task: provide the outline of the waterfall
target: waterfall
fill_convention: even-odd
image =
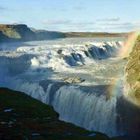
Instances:
[[[4,86],[20,91],[24,92],[33,97],[41,101],[54,107],[54,108],[59,114],[59,118],[65,121],[70,122],[87,129],[101,132],[106,134],[110,136],[114,136],[121,135],[117,129],[117,113],[116,108],[117,100],[117,96],[114,96],[109,99],[108,100],[106,96],[107,90],[107,85],[101,85],[98,83],[98,87],[92,86],[91,87],[73,84],[69,84],[52,78],[50,74],[57,72],[59,77],[59,72],[62,73],[68,70],[71,72],[71,70],[75,71],[75,67],[86,65],[90,62],[102,59],[106,60],[105,59],[116,56],[118,51],[121,46],[121,42],[107,42],[103,43],[94,43],[87,46],[84,45],[80,46],[71,46],[71,48],[60,46],[55,48],[46,46],[30,47],[25,47],[17,48],[15,51],[7,52],[2,51],[0,54],[0,68],[0,86]],[[95,79],[101,77],[100,81],[103,79],[102,76],[97,74],[97,78],[95,74]],[[89,71],[87,74],[89,77],[93,76]],[[100,69],[94,65],[96,70]],[[100,64],[100,61],[97,61],[98,65]],[[103,67],[102,71],[103,73],[104,69]]]
[[[108,134],[109,136],[113,136],[118,135],[117,131],[116,122],[116,99],[114,96],[112,99],[108,100],[107,101],[105,95],[97,96],[95,92],[91,93],[82,92],[79,88],[72,86],[64,86],[60,88],[56,93],[52,104],[54,108],[60,115],[60,119],[69,122],[71,122],[77,125],[85,128],[89,130],[99,131],[100,132]]]
[[[95,131],[104,133],[110,136],[117,136],[123,133],[117,129],[117,106],[117,98],[116,96],[112,97],[109,99],[107,99],[105,94],[101,92],[106,92],[106,88],[108,87],[104,87],[101,91],[99,86],[98,89],[97,89],[93,87],[90,88],[72,85],[74,86],[61,82],[54,82],[49,80],[43,81],[40,83],[32,83],[28,82],[22,83],[23,82],[19,80],[11,86],[16,90],[24,92],[33,97],[41,101],[54,107],[55,111],[59,113],[59,119],[68,122],[74,123],[74,124],[87,129]]]
[[[79,46],[81,47],[74,48],[74,46],[70,46],[72,47],[71,49],[67,48],[62,48],[61,50],[57,48],[53,49],[49,49],[46,47],[43,48],[39,46],[38,48],[26,47],[17,48],[16,51],[8,52],[9,51],[4,51],[0,53],[0,59],[1,57],[0,66],[5,67],[9,73],[13,75],[25,72],[26,70],[30,69],[30,71],[37,68],[50,68],[54,70],[59,71],[70,68],[70,67],[75,66],[83,65],[87,64],[92,61],[109,58],[109,57],[113,57],[117,55],[120,48],[122,42],[106,42],[104,43],[94,43],[87,46]]]

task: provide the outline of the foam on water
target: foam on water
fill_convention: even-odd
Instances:
[[[78,37],[76,44],[76,39],[69,39],[71,40],[64,39],[56,41],[44,42],[31,42],[17,45],[11,49],[6,48],[6,50],[0,51],[0,86],[4,86],[24,92],[33,97],[45,103],[52,105],[56,111],[60,114],[60,119],[65,121],[70,122],[90,130],[93,130],[105,133],[110,136],[114,136],[122,134],[117,128],[116,119],[117,114],[116,109],[116,103],[119,96],[117,94],[111,95],[112,83],[116,80],[122,81],[122,75],[123,67],[125,62],[117,57],[118,52],[122,45],[122,41],[111,41],[101,42],[85,39],[81,41]],[[62,80],[68,77],[79,77],[85,80],[81,83],[74,83],[70,84],[65,82]],[[119,93],[121,94],[122,84],[117,85],[117,89],[120,89]]]

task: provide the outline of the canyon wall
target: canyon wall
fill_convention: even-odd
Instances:
[[[128,61],[125,71],[126,71],[126,80],[128,84],[128,88],[129,88],[128,94],[133,102],[137,104],[138,105],[140,105],[140,35],[139,35],[136,41],[131,53],[129,54]]]

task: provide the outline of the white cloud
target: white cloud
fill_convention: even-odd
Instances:
[[[57,25],[70,24],[72,22],[69,20],[57,19],[55,20],[45,20],[44,19],[43,24],[50,25]]]
[[[89,21],[85,22],[87,21],[79,21],[65,20],[58,19],[56,20],[46,20],[42,22],[43,24],[48,25],[54,26],[54,25],[58,26],[56,25],[61,25],[74,26],[82,26],[91,25],[95,24],[95,22]]]
[[[120,21],[120,18],[118,17],[114,17],[116,18],[107,18],[97,19],[98,22],[105,22],[108,21],[106,22],[111,21],[113,22]]]
[[[45,20],[43,23],[46,28],[51,30],[68,31],[86,31],[103,32],[121,32],[132,31],[137,29],[140,28],[140,22],[138,21],[131,21],[133,22],[124,21],[120,20],[120,18],[108,18],[100,20],[92,21],[81,21],[65,20],[60,19],[52,20]]]
[[[138,23],[132,22],[120,22],[114,23],[111,22],[107,23],[98,24],[101,26],[106,26],[107,28],[114,29],[126,30],[130,30],[128,31],[133,30],[134,30],[138,28],[140,28],[140,23],[136,22]]]

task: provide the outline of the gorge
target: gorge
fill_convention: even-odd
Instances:
[[[124,37],[84,38],[64,38],[66,37],[55,40],[23,42],[10,42],[6,44],[1,44],[0,59],[0,87],[5,87],[19,91],[24,92],[30,96],[40,101],[53,107],[56,112],[59,113],[59,119],[64,121],[69,122],[89,130],[100,132],[105,134],[111,137],[133,135],[139,135],[140,129],[139,130],[140,123],[139,119],[140,113],[139,108],[129,100],[128,96],[125,95],[125,76],[127,72],[126,80],[130,86],[130,94],[138,105],[139,99],[139,38],[136,42],[135,46],[127,59],[120,56],[120,52],[126,39]]]

